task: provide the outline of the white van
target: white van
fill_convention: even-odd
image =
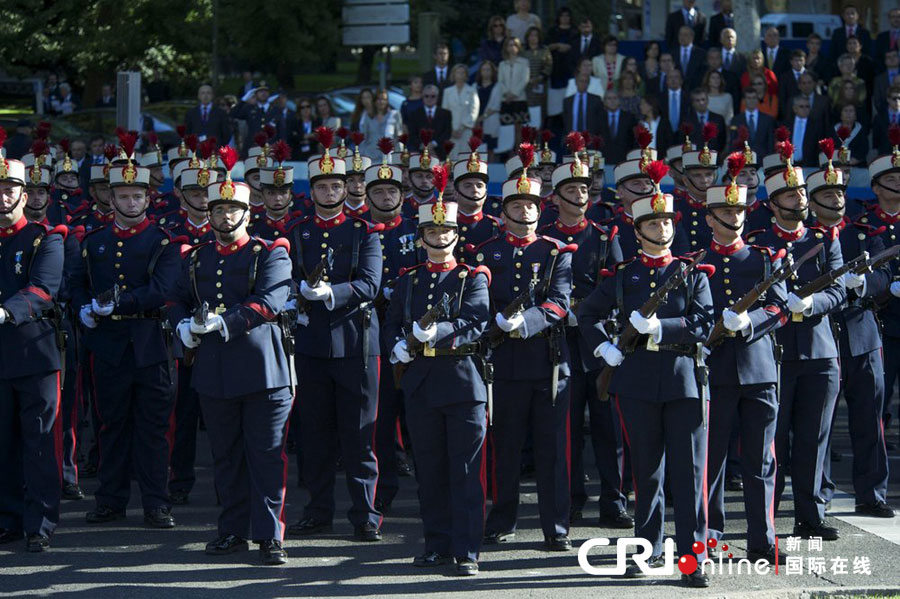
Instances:
[[[764,37],[765,31],[770,27],[776,27],[779,31],[782,40],[806,40],[811,33],[816,33],[825,40],[830,40],[834,31],[842,26],[841,18],[837,15],[819,14],[775,13],[770,13],[760,18],[761,37]]]

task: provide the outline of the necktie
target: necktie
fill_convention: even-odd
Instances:
[[[756,130],[755,121],[755,116],[753,112],[749,112],[747,117],[749,133],[752,139],[755,135]]]
[[[577,131],[581,131],[584,129],[583,124],[584,94],[579,92],[576,104],[577,104],[576,108],[575,129]]]
[[[726,50],[725,55],[725,59],[724,63],[726,68],[730,68],[732,59],[731,50]]]
[[[772,68],[774,63],[775,57],[775,50],[770,48],[768,51],[769,64],[768,66],[771,71]]]
[[[427,111],[427,119],[429,124],[433,123],[432,122],[433,116],[433,109],[431,108],[430,107]]]
[[[686,19],[687,23],[689,26],[693,26],[694,22],[694,18],[692,13],[689,11],[687,12],[686,13]]]
[[[208,116],[208,109],[205,105],[202,108],[202,115],[201,119],[203,123],[207,122]]]
[[[689,57],[689,53],[687,48],[683,48],[682,51],[682,56],[681,63],[682,69],[686,68],[688,63]]]
[[[795,164],[801,163],[803,159],[803,141],[805,134],[805,128],[806,120],[804,119],[796,118],[793,139]]]
[[[847,28],[847,36],[848,38],[853,35],[854,35],[855,29],[855,27],[850,26],[848,27]]]
[[[895,49],[897,46],[898,37],[900,37],[900,30],[892,30],[891,32],[890,45],[890,49]]]
[[[615,137],[617,133],[617,117],[616,113],[610,113],[610,130],[613,137]]]
[[[582,43],[581,52],[582,54],[586,53],[589,43],[589,38],[583,35],[582,39]]]
[[[699,123],[701,128],[705,125],[705,119],[706,119],[705,115],[698,115],[699,119]]]
[[[677,98],[677,92],[670,91],[669,99],[670,97],[669,112],[670,124],[673,131],[677,131],[679,122],[679,110]]]

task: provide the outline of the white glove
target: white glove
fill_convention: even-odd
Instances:
[[[81,307],[79,314],[79,318],[84,326],[90,329],[95,329],[98,325],[96,320],[92,311],[92,305],[88,304]]]
[[[304,298],[310,301],[328,301],[332,295],[331,287],[326,282],[315,287],[310,287],[304,279],[301,283],[300,291]]]
[[[8,318],[9,313],[4,309],[5,308],[0,307],[0,324],[4,324]]]
[[[291,298],[293,299],[288,299],[282,309],[282,311],[287,312],[293,310],[297,310],[297,302],[295,298]]]
[[[637,310],[631,312],[629,319],[630,322],[640,334],[647,334],[655,337],[661,328],[661,322],[655,314],[648,318],[643,317]]]
[[[114,311],[115,307],[114,303],[104,304],[99,304],[96,299],[92,299],[91,309],[95,315],[100,316],[109,316]]]
[[[206,318],[206,322],[202,324],[195,322],[193,318],[190,319],[190,332],[195,335],[203,335],[215,331],[221,331],[224,327],[224,321],[220,315],[216,315],[209,313]]]
[[[624,361],[624,355],[615,345],[608,341],[604,341],[593,352],[595,357],[603,359],[609,366],[614,367],[618,366]]]
[[[384,296],[385,300],[390,301],[392,293],[393,293],[393,288],[388,286],[385,286],[382,290],[383,298]]]
[[[298,313],[296,321],[296,324],[303,327],[308,326],[309,322],[310,322],[308,314],[304,313]]]
[[[751,320],[746,311],[737,313],[729,309],[725,309],[722,314],[723,319],[723,323],[726,329],[733,332],[741,332],[747,329],[751,326]]]
[[[408,351],[406,339],[402,339],[397,342],[392,350],[391,361],[393,363],[401,362],[406,363],[412,362],[413,358]]]
[[[811,295],[805,298],[801,298],[792,292],[788,295],[787,301],[787,305],[790,311],[794,313],[798,313],[806,315],[811,311],[813,304],[813,299]]]
[[[200,343],[200,338],[194,335],[191,331],[191,319],[187,318],[180,321],[176,327],[176,333],[184,346],[184,347],[189,349],[196,348]]]
[[[422,329],[419,325],[417,321],[413,321],[413,333],[416,339],[417,339],[424,344],[431,342],[437,337],[437,324],[434,323],[426,329]]]
[[[566,324],[570,327],[574,327],[578,325],[576,314],[570,310],[567,314],[567,320]]]
[[[852,289],[861,288],[865,283],[865,276],[850,272],[846,272],[842,277],[842,281],[844,285],[847,289]]]
[[[896,297],[900,297],[900,281],[896,281],[891,283],[890,288],[890,293]]]
[[[502,330],[508,333],[517,329],[523,325],[525,321],[524,315],[520,312],[517,313],[508,319],[503,317],[502,313],[498,312],[495,317],[495,321]]]

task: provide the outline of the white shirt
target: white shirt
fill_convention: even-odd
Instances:
[[[592,35],[589,35],[585,36],[581,36],[581,53],[584,53],[586,51],[590,44],[592,39]]]
[[[807,124],[807,119],[795,116],[792,140],[794,147],[794,156],[795,162],[799,162],[803,160],[803,141],[805,133],[805,129]]]

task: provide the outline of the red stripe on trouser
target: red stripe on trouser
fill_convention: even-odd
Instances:
[[[175,359],[175,379],[174,383],[175,389],[175,400],[172,404],[172,409],[169,418],[169,425],[165,435],[167,443],[169,449],[168,456],[169,461],[171,461],[171,456],[174,449],[175,436],[177,424],[176,419],[176,411],[178,403],[180,399],[179,394],[180,385],[179,384],[179,360]]]
[[[376,416],[373,426],[371,442],[373,450],[372,453],[375,464],[376,473],[375,482],[373,486],[373,500],[377,493],[377,487],[379,475],[378,460],[375,450],[376,444],[377,421],[378,405],[380,397],[379,391],[380,379],[380,356],[375,356],[376,361],[375,372],[375,383],[374,387],[375,395],[375,402],[374,413]],[[379,515],[378,528],[380,528],[383,522],[383,515]]]
[[[288,469],[289,461],[286,452],[286,448],[289,428],[291,419],[290,416],[293,411],[293,397],[286,421],[283,433],[281,457],[283,464],[283,473],[281,497],[282,499],[280,513],[279,511],[280,533],[279,537],[283,542],[286,523],[284,515],[286,500],[286,487],[288,476]]]
[[[614,397],[616,408],[618,414],[621,422],[624,437],[627,445],[630,449],[631,444],[622,410],[619,401],[619,397],[617,393]],[[637,501],[638,489],[634,472],[634,463],[632,459],[631,469],[632,479],[632,487],[634,494],[634,500]]]
[[[54,422],[52,432],[54,440],[54,451],[57,463],[60,487],[62,485],[63,475],[63,455],[64,451],[63,444],[63,432],[61,416],[61,380],[60,371],[56,372],[56,405],[54,409]]]

